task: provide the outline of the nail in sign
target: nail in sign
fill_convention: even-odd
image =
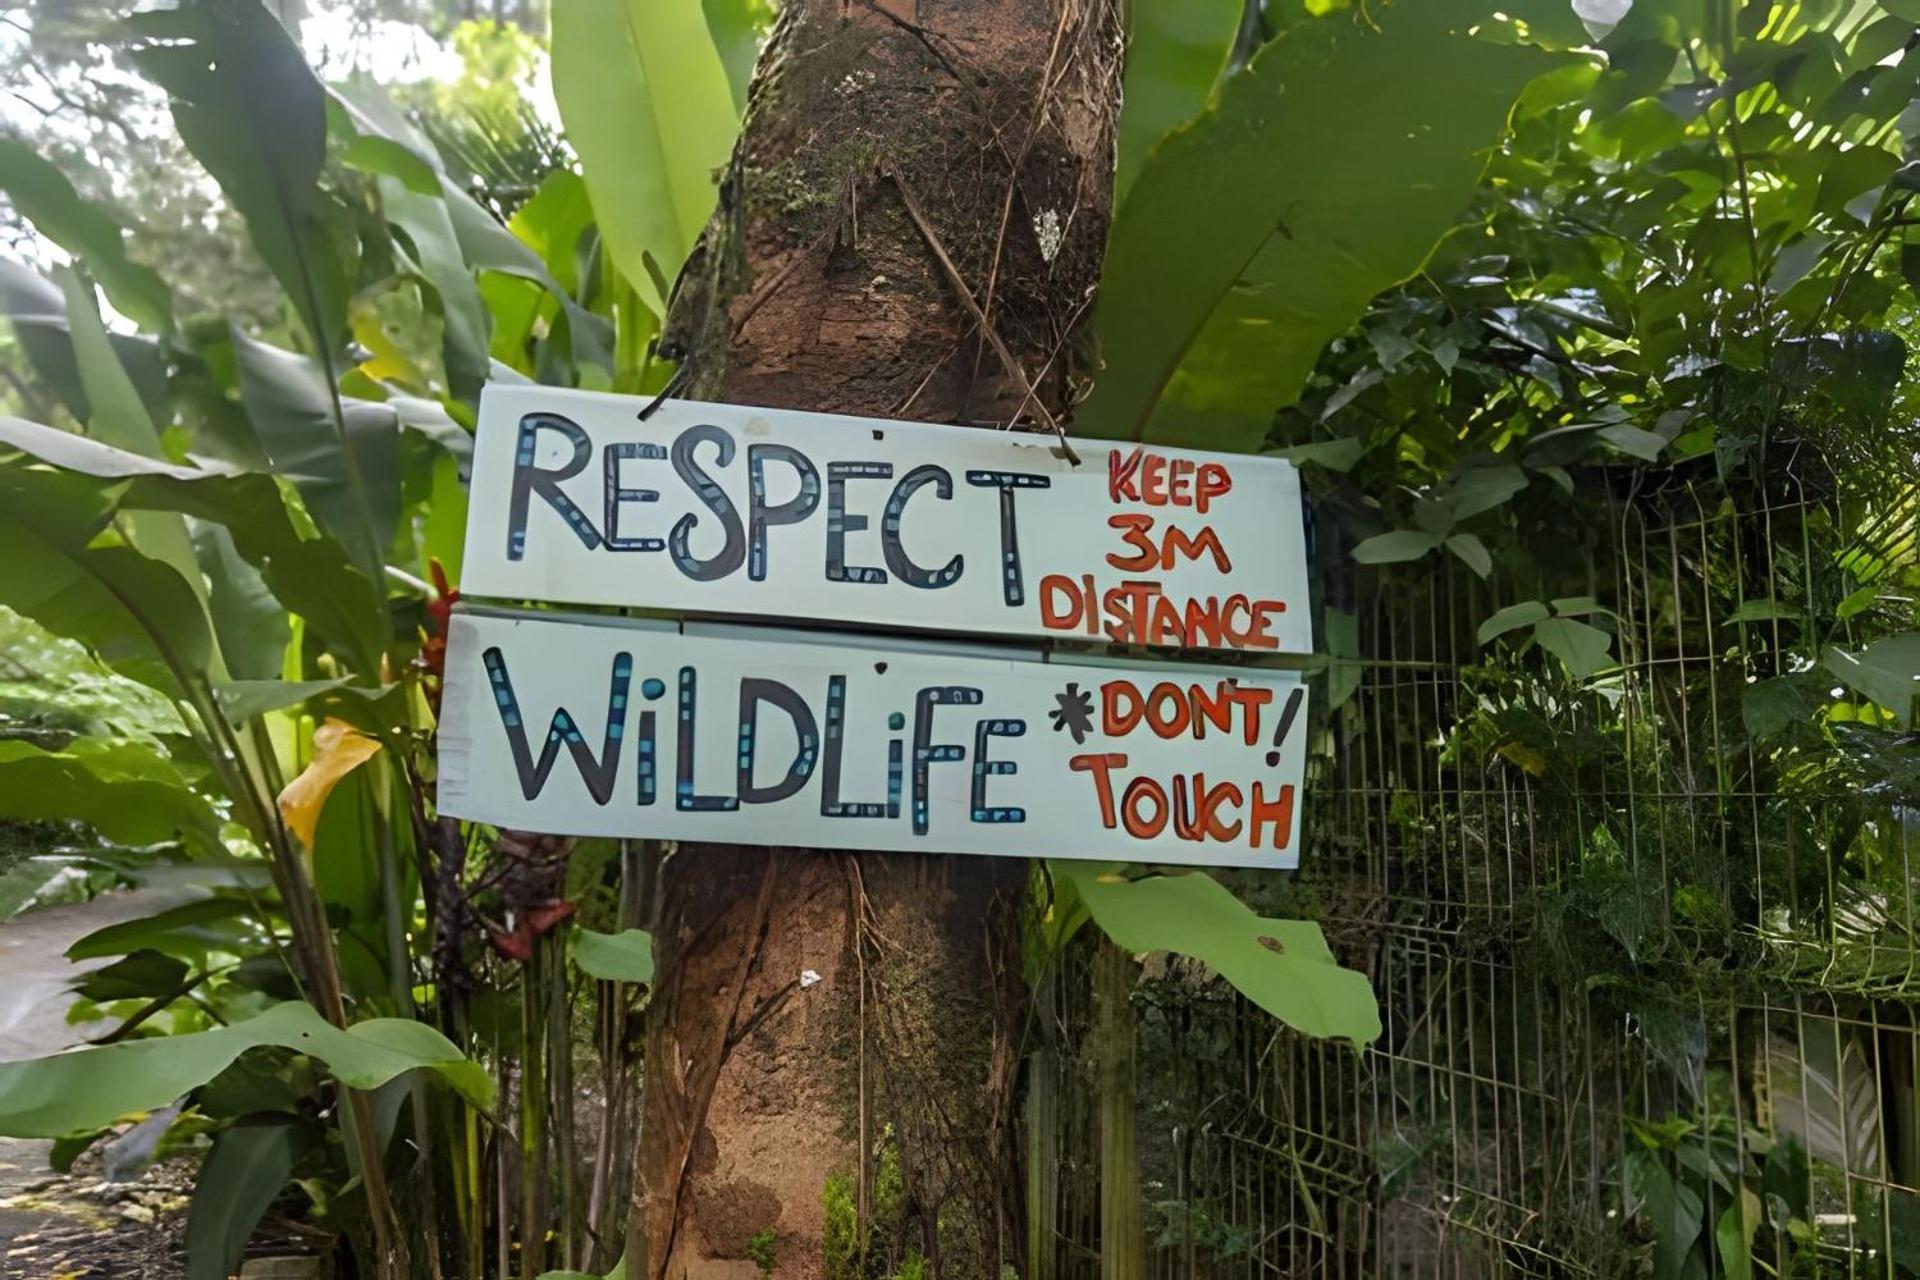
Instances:
[[[641,422],[639,398],[500,384],[484,394],[477,437],[463,589],[473,595],[1007,637],[1070,639],[1256,654],[1311,652],[1299,478],[1283,460],[1078,441],[1079,465],[1069,463],[1049,436],[670,400]]]
[[[1307,690],[1294,673],[1201,665],[1046,661],[989,649],[770,629],[467,610],[451,621],[440,739],[438,808],[458,817],[544,831],[781,845],[1285,868],[1297,866]]]

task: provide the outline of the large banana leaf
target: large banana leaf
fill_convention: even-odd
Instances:
[[[22,419],[0,417],[0,456],[13,449],[58,469],[53,471],[0,464],[0,526],[22,529],[17,554],[0,558],[0,601],[34,618],[49,630],[89,645],[111,663],[133,662],[153,684],[157,637],[193,653],[198,643],[186,621],[175,637],[176,616],[192,596],[176,574],[168,585],[162,566],[126,548],[93,548],[88,544],[118,509],[179,512],[224,527],[240,556],[259,570],[272,594],[364,673],[376,672],[387,638],[381,615],[381,595],[331,536],[307,537],[295,526],[272,476],[173,466]]]
[[[172,327],[171,297],[167,286],[151,268],[128,258],[121,226],[104,212],[83,200],[60,169],[18,139],[0,137],[0,189],[10,198],[16,211],[33,223],[35,230],[86,264],[117,310],[148,330],[162,333]]]
[[[1200,114],[1226,72],[1246,7],[1245,0],[1139,0],[1130,7],[1121,112],[1116,131],[1117,154],[1113,208],[1121,208],[1151,149],[1171,131]]]
[[[1085,434],[1238,450],[1258,448],[1275,411],[1295,399],[1323,346],[1354,323],[1371,297],[1417,271],[1469,201],[1486,152],[1500,137],[1509,108],[1527,81],[1556,63],[1531,46],[1498,44],[1463,33],[1495,7],[1484,0],[1421,0],[1300,23],[1276,39],[1222,87],[1218,102],[1192,124],[1166,138],[1145,162],[1111,231],[1096,322],[1104,367],[1075,424]]]
[[[259,0],[185,0],[178,8],[140,13],[130,21],[139,42],[130,54],[138,69],[171,96],[174,121],[182,141],[219,184],[246,224],[254,247],[281,284],[320,351],[333,352],[344,331],[349,283],[327,222],[318,184],[326,152],[325,92],[292,38]]]
[[[255,1018],[204,1032],[124,1042],[22,1062],[0,1064],[0,1134],[19,1137],[50,1137],[105,1126],[125,1115],[167,1105],[220,1073],[250,1047],[282,1046],[326,1062],[335,1078],[356,1089],[375,1089],[408,1070],[429,1070],[483,1108],[492,1106],[492,1084],[483,1067],[465,1058],[442,1034],[425,1024],[406,1019],[373,1019],[342,1030],[326,1022],[306,1003],[279,1004]]]
[[[186,1233],[186,1280],[225,1280],[237,1268],[246,1245],[263,1216],[289,1180],[304,1143],[299,1125],[278,1120],[237,1125],[219,1133],[195,1180]]]
[[[554,94],[571,143],[579,155],[602,235],[617,267],[648,307],[663,315],[667,291],[717,203],[717,176],[727,162],[740,122],[725,69],[699,4],[632,0],[557,0],[551,17]]]
[[[1057,861],[1048,863],[1056,884],[1072,887],[1054,910],[1070,919],[1053,921],[1063,937],[1072,930],[1071,916],[1081,909],[1121,948],[1130,952],[1166,951],[1190,956],[1208,965],[1250,1000],[1295,1029],[1314,1036],[1344,1038],[1363,1045],[1377,1038],[1382,1031],[1377,1002],[1365,975],[1338,965],[1315,922],[1260,917],[1211,876],[1201,873],[1127,879],[1117,864]]]
[[[46,750],[20,739],[0,739],[0,817],[16,820],[64,822],[80,816],[108,839],[138,845],[156,843],[190,832],[204,838],[203,847],[216,847],[221,819],[203,798],[189,788],[176,765],[146,744],[82,738],[61,751]]]

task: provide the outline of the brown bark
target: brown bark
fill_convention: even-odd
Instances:
[[[1042,423],[1069,410],[1077,367],[1074,342],[1089,309],[1107,229],[1120,44],[1112,0],[789,0],[762,60],[719,210],[682,281],[667,334],[692,371],[685,395],[750,404],[949,422]],[[666,867],[631,1245],[648,1259],[630,1277],[754,1277],[749,1243],[771,1232],[775,1275],[843,1280],[886,1274],[917,1251],[937,1277],[994,1280],[1022,1254],[1010,1116],[1021,1003],[1018,924],[1028,868],[1024,860],[683,846]]]

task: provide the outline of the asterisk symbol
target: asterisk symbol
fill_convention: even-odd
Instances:
[[[1070,682],[1063,691],[1055,695],[1056,708],[1050,713],[1051,725],[1056,732],[1064,730],[1071,734],[1076,745],[1083,744],[1092,729],[1093,702],[1090,694],[1082,690],[1077,682]]]

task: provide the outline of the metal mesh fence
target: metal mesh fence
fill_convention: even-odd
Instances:
[[[1913,563],[1920,485],[1876,475],[1874,492],[1815,489],[1783,474],[1746,494],[1684,475],[1640,476],[1613,495],[1591,546],[1561,547],[1562,580],[1486,583],[1448,570],[1340,573],[1327,587],[1328,627],[1357,637],[1358,662],[1336,671],[1319,717],[1301,874],[1236,884],[1265,913],[1316,917],[1341,961],[1368,973],[1382,1004],[1384,1035],[1366,1052],[1303,1039],[1179,962],[1148,969],[1134,992],[1141,1183],[1152,1268],[1160,1277],[1920,1276],[1920,1046],[1914,860],[1920,852],[1920,789],[1912,741],[1832,674],[1833,653],[1911,626],[1913,602],[1889,593],[1895,568]],[[1054,978],[1057,1169],[1044,1224],[1057,1277],[1100,1275],[1098,1086],[1085,955]],[[1610,669],[1572,681],[1520,630],[1482,644],[1475,630],[1499,605],[1531,598],[1610,633]]]

